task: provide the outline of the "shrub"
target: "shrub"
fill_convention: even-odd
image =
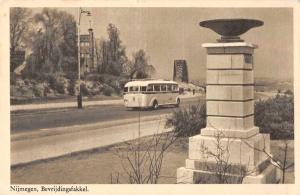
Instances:
[[[288,90],[285,91],[285,95],[293,95],[293,92],[292,91],[288,89]]]
[[[201,105],[193,105],[188,108],[182,108],[178,110],[173,112],[171,117],[167,119],[166,123],[166,127],[168,127],[173,126],[173,130],[175,131],[177,136],[187,137],[188,136],[192,136],[200,133],[201,128],[204,128],[206,125],[206,108],[205,104]]]
[[[112,87],[108,86],[104,86],[103,91],[102,89],[103,94],[107,96],[111,96],[114,91],[114,89]]]
[[[96,73],[89,73],[91,74],[87,74],[85,77],[86,80],[98,82],[98,81],[103,82],[105,81],[105,75],[103,75]]]
[[[68,88],[67,88],[69,96],[70,95],[74,95],[72,96],[76,95],[76,80],[72,79],[70,79],[69,83]]]
[[[61,79],[59,80],[57,80],[55,87],[55,89],[58,93],[63,94],[65,94],[65,90],[66,86],[65,82]]]
[[[43,97],[45,93],[44,94],[45,88],[45,87],[43,83],[41,83],[39,84],[33,85],[32,89],[35,96],[36,97]]]
[[[294,103],[293,96],[281,95],[277,94],[275,98],[271,98],[266,100],[261,100],[255,103],[255,125],[260,128],[261,133],[269,133],[272,139],[294,139]]]
[[[15,85],[16,84],[17,76],[14,72],[11,72],[10,75],[10,85]]]
[[[57,75],[49,74],[51,75],[47,75],[47,79],[49,83],[49,87],[54,90],[61,94],[65,94],[68,88],[68,83],[65,77],[62,76],[64,75]]]
[[[81,93],[83,96],[89,96],[90,94],[88,89],[85,83],[81,83],[80,87]]]
[[[13,97],[19,97],[23,95],[21,91],[20,87],[19,87],[15,85],[10,85],[10,96]]]

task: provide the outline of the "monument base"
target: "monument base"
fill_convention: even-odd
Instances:
[[[177,169],[177,183],[180,184],[222,184],[226,183],[231,184],[271,184],[279,183],[280,179],[279,175],[278,170],[274,165],[270,164],[268,164],[268,165],[260,174],[252,176],[252,175],[243,176],[239,174],[235,174],[217,175],[216,172],[199,170],[190,169],[183,167]]]
[[[232,138],[197,135],[189,138],[189,156],[186,162],[186,166],[182,167],[177,170],[177,183],[277,183],[280,177],[279,177],[277,169],[273,164],[271,164],[268,155],[270,155],[270,139],[268,134],[261,134],[257,134],[247,138]]]

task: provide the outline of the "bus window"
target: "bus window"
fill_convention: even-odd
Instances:
[[[172,90],[174,91],[178,91],[178,85],[172,85],[173,89]]]
[[[166,91],[166,85],[160,85],[161,87],[161,91]]]
[[[154,91],[160,91],[160,85],[154,85]]]
[[[172,91],[172,85],[168,84],[167,87],[167,91]]]
[[[147,88],[146,86],[141,86],[140,89],[141,92],[145,92]]]
[[[122,92],[127,93],[128,91],[128,87],[124,87],[124,91]]]
[[[135,86],[133,86],[129,88],[129,91],[132,92],[138,92],[139,91],[139,87]]]
[[[153,85],[148,85],[147,87],[147,91],[151,91],[152,93],[153,89]]]

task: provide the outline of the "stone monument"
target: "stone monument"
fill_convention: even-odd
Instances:
[[[217,40],[217,43],[206,43],[201,46],[207,50],[207,91],[206,96],[207,118],[207,127],[201,130],[201,134],[189,138],[189,153],[185,167],[182,167],[177,170],[177,183],[220,183],[220,177],[226,183],[276,183],[278,179],[278,172],[271,162],[267,155],[270,151],[270,141],[269,134],[263,134],[259,133],[259,127],[254,126],[254,88],[253,65],[253,56],[254,50],[257,46],[243,41],[238,36],[244,33],[254,27],[262,26],[263,22],[258,20],[238,19],[220,19],[200,22],[200,26],[208,28],[221,35],[221,38]]]

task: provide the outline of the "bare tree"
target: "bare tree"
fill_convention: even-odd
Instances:
[[[11,8],[10,13],[10,46],[11,52],[15,52],[15,50],[19,48],[24,40],[25,39],[25,35],[29,29],[29,25],[31,13],[30,9],[24,8],[14,7],[16,8]]]
[[[14,56],[18,50],[23,49],[26,42],[26,41],[29,29],[30,29],[31,17],[30,19],[31,14],[31,10],[26,8],[21,8],[17,7],[15,8],[11,8],[10,13],[10,48],[11,56]],[[10,71],[12,72],[21,64],[13,58],[11,58],[10,67]]]
[[[262,149],[258,148],[255,147],[248,143],[249,142],[244,141],[245,144],[251,148],[252,148],[257,151],[264,153],[270,160],[271,164],[276,167],[281,171],[282,175],[281,179],[281,183],[285,183],[285,177],[287,169],[288,169],[294,166],[294,162],[288,162],[287,156],[288,154],[289,144],[288,140],[285,139],[283,145],[285,146],[279,146],[279,150],[282,152],[280,156],[280,154],[275,156],[271,154],[266,150],[265,139],[264,140],[264,144]]]
[[[115,153],[121,161],[122,169],[125,174],[121,174],[117,172],[116,176],[111,175],[111,182],[120,183],[120,175],[127,180],[132,184],[157,184],[159,179],[161,175],[161,171],[163,163],[163,160],[169,147],[177,140],[176,134],[174,131],[166,133],[158,132],[147,138],[142,139],[140,133],[140,127],[139,125],[138,137],[137,139],[130,142],[125,142],[125,148],[115,148]],[[139,123],[140,125],[140,111],[139,113]]]
[[[203,178],[196,183],[216,183],[221,184],[238,183],[242,183],[243,179],[254,171],[248,169],[249,165],[243,165],[240,158],[240,163],[234,164],[230,162],[230,146],[232,142],[231,138],[226,138],[226,143],[222,142],[222,138],[224,138],[222,131],[218,131],[214,136],[216,138],[214,144],[214,151],[211,151],[202,141],[200,148],[201,153],[204,160],[204,169],[208,171],[214,173],[208,178]],[[212,159],[209,162],[208,159]]]

